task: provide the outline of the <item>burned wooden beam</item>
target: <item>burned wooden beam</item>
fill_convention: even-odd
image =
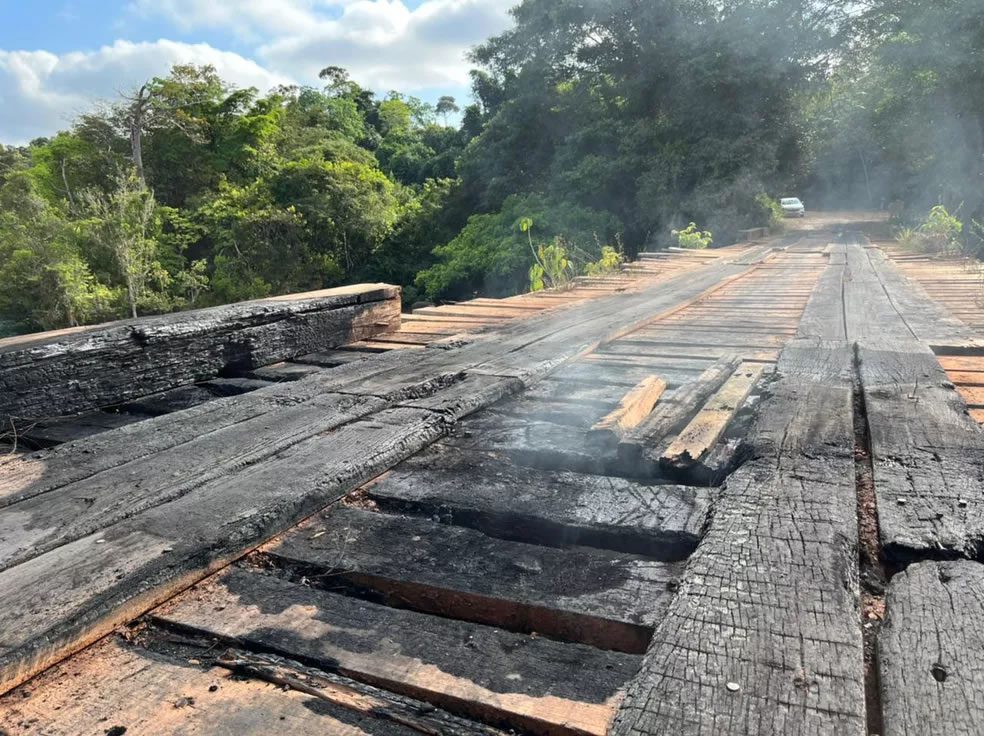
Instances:
[[[648,417],[665,391],[667,384],[665,380],[655,375],[649,375],[623,397],[617,408],[595,423],[590,429],[588,437],[589,441],[601,446],[615,446],[625,433],[636,427]]]
[[[737,412],[748,398],[766,366],[760,363],[742,363],[715,394],[707,402],[662,455],[660,463],[676,469],[686,469],[701,461],[711,450],[722,436]]]
[[[246,370],[366,338],[396,329],[400,323],[400,289],[386,284],[366,284],[126,321],[78,329],[0,339],[0,422],[7,424],[13,419],[33,420],[71,414],[111,405],[215,377],[228,370]]]
[[[644,653],[654,626],[668,606],[684,564],[647,559],[640,556],[597,549],[566,549],[498,539],[466,527],[445,525],[426,519],[388,515],[341,507],[322,514],[263,549],[266,557],[289,569],[294,568],[316,584],[353,586],[366,591],[371,600],[402,608],[590,645],[600,648],[637,654]]]

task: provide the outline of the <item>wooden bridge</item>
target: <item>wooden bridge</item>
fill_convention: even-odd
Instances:
[[[12,428],[0,467],[0,692],[1,734],[578,734],[976,734],[984,722],[984,513],[984,280],[972,266],[894,252],[879,221],[845,214],[807,220],[799,232],[711,252],[646,254],[619,277],[580,281],[572,290],[427,308],[401,318],[395,289],[375,285],[0,342],[0,412]]]

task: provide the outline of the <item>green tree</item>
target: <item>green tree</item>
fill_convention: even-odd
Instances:
[[[166,280],[165,273],[158,259],[158,245],[154,235],[155,216],[157,205],[153,195],[133,172],[119,174],[114,189],[108,193],[91,190],[81,192],[81,202],[87,216],[86,226],[113,256],[125,289],[130,316],[138,317],[138,305],[151,279]]]

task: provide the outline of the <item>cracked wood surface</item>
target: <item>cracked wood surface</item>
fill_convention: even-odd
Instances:
[[[984,566],[971,560],[915,563],[892,579],[887,596],[887,616],[878,639],[880,683],[885,736],[914,736],[936,734],[972,735],[980,733],[984,717],[984,668],[981,657],[984,646]]]
[[[214,377],[231,366],[251,368],[368,337],[397,328],[400,323],[400,288],[381,284],[368,284],[119,322],[93,327],[10,338],[0,341],[0,422],[6,425],[11,417],[29,420],[58,416],[110,405]]]
[[[969,338],[969,328],[940,317],[940,308],[914,289],[880,251],[853,246],[848,252],[849,277],[845,290],[850,338],[856,341],[860,376],[871,435],[872,455],[882,546],[889,558],[905,561],[933,555],[977,557],[984,546],[984,499],[980,496],[984,476],[984,431],[966,412],[966,405],[927,344],[931,342],[956,342]]]
[[[662,734],[861,734],[866,731],[858,582],[856,496],[853,465],[852,356],[843,334],[844,319],[841,298],[841,265],[829,265],[806,309],[798,339],[787,345],[780,358],[776,380],[747,436],[754,458],[730,476],[717,502],[704,538],[688,562],[678,595],[656,631],[641,672],[630,688],[612,732],[619,736]]]
[[[671,485],[648,485],[617,477],[578,474],[570,471],[540,472],[523,468],[490,453],[460,451],[438,443],[401,464],[367,487],[366,494],[381,510],[436,518],[443,523],[469,527],[497,537],[553,546],[586,546],[641,554],[655,559],[678,560],[690,555],[698,542],[716,492],[712,489]]]
[[[683,566],[677,562],[666,562],[597,549],[561,549],[494,538],[472,529],[416,519],[345,508],[328,510],[262,548],[263,554],[280,566],[295,567],[314,579],[320,576],[372,591],[383,602],[433,614],[507,628],[634,654],[644,652],[653,627],[665,610]]]
[[[298,659],[342,675],[434,703],[455,713],[535,734],[570,734],[580,736],[604,736],[616,708],[620,684],[638,667],[638,656],[616,653],[388,607],[291,583],[271,576],[231,568],[218,577],[197,587],[194,595],[185,595],[153,613],[155,619],[173,626]],[[592,677],[576,677],[577,671],[591,671]]]

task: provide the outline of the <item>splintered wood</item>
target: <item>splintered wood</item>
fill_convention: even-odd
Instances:
[[[758,363],[742,363],[721,388],[700,410],[694,418],[667,449],[662,456],[662,462],[673,467],[685,467],[702,459],[721,437],[737,412],[746,400],[765,369],[765,365]]]
[[[627,432],[635,428],[651,413],[668,386],[666,381],[658,376],[652,375],[642,380],[639,384],[623,397],[617,408],[597,422],[590,429],[589,438],[596,443],[604,445],[617,443]]]

